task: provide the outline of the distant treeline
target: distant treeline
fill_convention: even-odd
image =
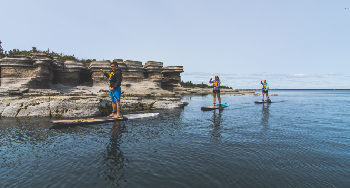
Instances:
[[[185,82],[181,81],[180,83],[182,87],[187,88],[196,88],[194,87],[203,88],[212,88],[212,86],[210,86],[206,84],[205,85],[202,81],[202,84],[195,84],[190,81]],[[232,87],[229,87],[220,85],[220,88],[225,89],[232,89]]]
[[[1,40],[0,42],[0,57],[2,58],[6,56],[18,55],[29,56],[32,54],[30,53],[40,53],[54,57],[58,57],[63,61],[70,60],[74,60],[83,62],[87,65],[85,66],[89,66],[90,62],[95,61],[97,60],[95,59],[79,59],[73,56],[75,55],[66,55],[62,53],[58,53],[51,51],[50,53],[49,49],[46,51],[37,50],[36,47],[32,47],[32,50],[28,51],[24,50],[20,51],[19,49],[14,49],[7,52],[6,50],[5,53],[1,45]]]

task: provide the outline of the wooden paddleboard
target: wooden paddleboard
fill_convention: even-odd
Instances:
[[[158,113],[146,113],[142,114],[133,114],[123,115],[122,117],[118,118],[103,117],[93,118],[80,119],[66,120],[59,120],[51,121],[49,122],[55,124],[60,125],[70,125],[95,124],[112,122],[119,121],[126,121],[129,119],[134,119],[138,118],[149,117],[154,116],[160,114]]]
[[[224,103],[226,104],[221,104],[221,106],[218,105],[214,106],[201,107],[201,110],[206,111],[217,109],[221,109],[219,110],[226,108],[224,107],[228,107],[230,105],[228,104]]]
[[[92,118],[82,119],[64,120],[60,120],[50,121],[50,123],[56,124],[67,125],[71,125],[76,124],[74,125],[87,124],[95,124],[111,122],[118,121],[125,121],[129,118],[124,117],[118,118],[107,118],[101,117],[99,118]]]

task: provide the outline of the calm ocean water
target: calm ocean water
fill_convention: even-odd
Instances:
[[[350,116],[350,91],[269,91],[279,95],[270,97],[276,103],[268,104],[254,104],[262,97],[245,97],[222,95],[222,101],[231,105],[221,111],[201,111],[199,107],[212,105],[212,96],[196,97],[185,97],[184,100],[190,103],[184,109],[153,111],[148,112],[160,112],[158,116],[144,119],[132,120],[122,123],[79,126],[59,129],[50,129],[51,125],[48,118],[1,118],[0,123],[0,187],[270,187],[348,187],[350,183]]]

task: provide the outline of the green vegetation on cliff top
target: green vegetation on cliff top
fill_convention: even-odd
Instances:
[[[57,53],[52,51],[50,53],[49,49],[46,51],[37,50],[36,47],[32,47],[32,50],[28,51],[24,50],[20,51],[19,49],[14,49],[7,52],[6,50],[5,53],[1,45],[1,39],[0,41],[0,58],[2,58],[8,56],[16,55],[31,56],[31,53],[40,53],[54,57],[58,57],[63,61],[70,60],[74,60],[83,62],[87,65],[85,66],[89,66],[90,62],[95,61],[97,60],[95,59],[79,59],[73,56],[75,55],[66,55],[61,53]]]

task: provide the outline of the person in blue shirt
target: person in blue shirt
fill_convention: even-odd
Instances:
[[[269,86],[267,82],[266,81],[265,79],[263,83],[261,79],[261,84],[263,85],[262,90],[263,100],[264,102],[264,95],[266,94],[267,101],[269,101],[270,100],[268,94]]]
[[[221,105],[220,90],[220,82],[221,84],[219,77],[217,76],[215,76],[215,80],[213,80],[213,82],[211,77],[209,83],[213,83],[213,99],[214,103],[213,106],[215,106],[216,102],[216,95],[217,95],[219,102],[220,107]]]

